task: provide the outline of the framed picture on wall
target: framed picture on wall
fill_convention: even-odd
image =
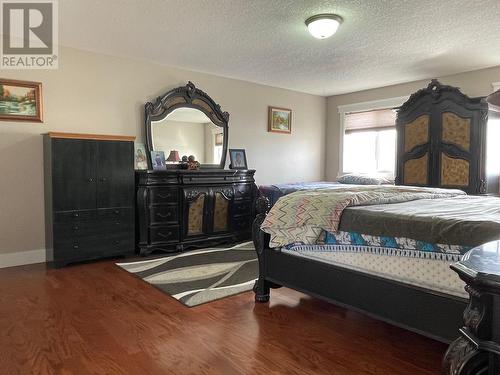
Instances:
[[[43,122],[42,97],[42,84],[39,82],[33,82],[16,80],[4,79],[0,78],[0,120],[7,121],[18,121]]]
[[[145,145],[144,143],[134,143],[135,153],[135,158],[134,156],[135,164],[135,169],[138,170],[146,170],[148,169],[147,156],[146,152]]]
[[[268,112],[268,131],[271,132],[290,134],[291,133],[292,115],[292,111],[289,109],[274,107],[269,107]]]
[[[230,161],[230,169],[244,169],[244,170],[248,169],[246,154],[244,149],[229,149]]]

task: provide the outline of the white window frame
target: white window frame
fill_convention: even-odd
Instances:
[[[497,92],[495,91],[500,90],[500,82],[494,82],[491,84],[493,89],[492,93],[493,92]],[[498,176],[492,175],[488,176],[486,176],[490,178],[493,177],[493,179],[498,179]],[[500,188],[500,183],[499,185],[499,190]],[[499,173],[500,175],[500,170]],[[500,193],[500,190],[499,191]]]
[[[399,107],[408,100],[409,96],[394,97],[378,100],[355,103],[338,106],[338,112],[340,116],[339,155],[339,176],[348,173],[344,171],[343,152],[345,129],[345,114],[353,112],[359,112],[376,110]]]

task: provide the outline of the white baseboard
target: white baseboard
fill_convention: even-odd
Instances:
[[[0,268],[12,267],[17,266],[38,263],[42,263],[46,262],[46,254],[45,249],[40,249],[36,250],[33,250],[21,252],[9,253],[4,254],[0,254]]]

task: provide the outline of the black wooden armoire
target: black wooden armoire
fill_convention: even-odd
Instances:
[[[484,193],[486,189],[485,162],[485,146],[488,105],[483,98],[470,98],[462,93],[457,88],[440,84],[437,80],[432,80],[428,87],[415,93],[398,109],[396,125],[398,134],[397,157],[397,172],[396,183],[402,185],[427,186],[445,188],[457,188],[472,194]]]
[[[45,216],[47,261],[52,262],[58,267],[75,262],[113,256],[133,254],[135,249],[135,216],[134,155],[134,137],[93,135],[85,134],[49,133],[44,135]]]

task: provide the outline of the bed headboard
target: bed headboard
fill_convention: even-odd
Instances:
[[[470,98],[455,87],[443,85],[434,78],[427,87],[416,92],[398,109],[396,124],[398,134],[396,184],[404,185],[425,186],[462,189],[471,194],[486,193],[485,158],[486,127],[488,112],[488,106],[484,98]]]

